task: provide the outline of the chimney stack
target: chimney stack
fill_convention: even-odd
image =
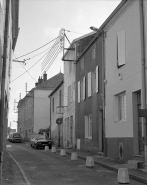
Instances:
[[[43,75],[43,80],[44,82],[47,81],[47,77],[46,70]]]

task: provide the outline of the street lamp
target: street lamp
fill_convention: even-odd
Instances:
[[[14,62],[24,63],[22,64],[26,65],[25,60],[26,62],[25,58],[24,61],[20,61],[15,59],[11,60]]]

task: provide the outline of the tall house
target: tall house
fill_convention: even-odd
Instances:
[[[8,117],[8,111],[10,95],[10,90],[9,86],[11,78],[12,60],[12,52],[14,51],[18,35],[18,27],[19,7],[19,0],[1,0],[0,3],[0,153],[4,151],[5,151],[6,141],[7,127],[8,121],[7,123]]]
[[[75,98],[76,106],[76,123],[75,127],[76,129],[77,149],[87,150],[88,151],[103,152],[104,148],[103,125],[103,119],[102,90],[102,40],[103,42],[102,34],[97,34],[94,39],[92,39],[90,43],[76,61],[76,100]]]
[[[18,106],[18,132],[20,133],[24,140],[28,140],[31,136],[32,134],[37,133],[38,133],[39,129],[45,129],[49,127],[50,125],[50,104],[48,96],[61,82],[63,79],[63,75],[62,73],[58,73],[58,74],[47,80],[47,74],[45,74],[43,75],[43,79],[39,77],[38,82],[37,84],[36,82],[36,87],[31,90],[24,98],[19,101]]]
[[[130,159],[134,159],[144,160],[144,139],[146,138],[146,134],[144,124],[144,120],[139,115],[139,109],[145,109],[145,95],[146,79],[145,77],[146,69],[144,65],[146,66],[146,61],[147,51],[145,47],[147,39],[147,1],[142,1],[135,0],[131,1],[122,1],[119,5],[110,16],[104,23],[100,28],[106,32],[105,43],[105,103],[105,140],[106,148],[105,155],[111,158],[122,161],[126,161]]]
[[[48,97],[49,97],[50,101],[50,124],[51,136],[50,136],[54,145],[59,146],[63,146],[63,123],[62,125],[63,119],[63,114],[62,110],[63,106],[63,90],[64,84],[62,80],[61,83],[50,93]]]
[[[94,37],[95,33],[94,32],[82,36],[74,40],[73,41],[67,51],[63,57],[64,65],[64,104],[63,127],[63,143],[64,147],[76,148],[75,127],[75,79],[76,71],[75,62],[76,60],[80,55],[89,43]]]

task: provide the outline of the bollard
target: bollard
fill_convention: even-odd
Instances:
[[[52,153],[56,153],[56,147],[54,147],[56,146],[52,147],[51,151]]]
[[[49,150],[49,147],[47,146],[45,146],[44,150],[47,151]]]
[[[87,156],[86,159],[86,167],[94,167],[94,158],[91,156]]]
[[[128,183],[129,184],[130,183],[129,178],[128,169],[126,168],[119,168],[118,171],[117,182],[123,184],[127,184]]]
[[[71,160],[78,160],[77,153],[76,152],[72,152],[71,155]]]
[[[60,152],[61,157],[62,156],[66,156],[66,153],[65,149],[61,149]]]

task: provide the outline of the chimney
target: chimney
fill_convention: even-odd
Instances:
[[[46,70],[43,75],[43,80],[44,82],[47,81],[47,77]]]
[[[38,79],[38,84],[42,83],[41,82],[40,75]]]
[[[38,84],[39,83],[35,83],[36,88]]]
[[[41,76],[40,81],[41,84],[43,82],[43,78]]]

